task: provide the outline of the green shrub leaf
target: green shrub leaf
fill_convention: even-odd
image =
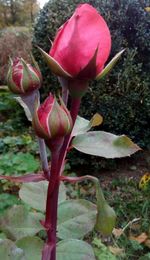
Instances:
[[[99,260],[117,260],[116,256],[111,253],[108,248],[108,247],[105,246],[101,241],[101,240],[95,237],[92,243],[95,255],[96,255],[96,259]]]
[[[65,240],[58,243],[57,248],[57,260],[85,260],[83,259],[90,260],[95,260],[95,258],[93,250],[91,246],[87,243],[83,241],[75,239],[68,239],[70,240]]]
[[[36,172],[39,168],[40,164],[38,160],[34,158],[34,157],[32,154],[28,153],[18,152],[17,154],[11,153],[13,152],[9,152],[3,155],[3,153],[0,157],[0,174],[4,174],[11,175],[29,172]]]
[[[44,217],[41,213],[33,212],[29,212],[24,206],[20,205],[16,206],[14,206],[6,211],[6,212],[0,219],[0,228],[7,236],[13,240],[20,239],[26,236],[32,236],[39,232],[39,231],[43,229],[42,225],[40,223],[40,219],[41,221]]]
[[[28,107],[25,103],[20,96],[16,97],[15,98],[20,105],[21,105],[24,110],[26,116],[29,121],[32,121],[32,116],[30,111]]]
[[[134,153],[141,149],[139,147],[131,141],[131,139],[124,135],[118,136],[117,136],[113,134],[102,131],[93,131],[95,132],[90,132],[83,134],[77,136],[73,139],[72,146],[78,150],[84,153],[103,157],[106,158],[117,158],[129,156]]]
[[[16,246],[11,240],[5,239],[4,240],[0,239],[0,259],[7,260],[27,260],[24,257],[24,253],[22,249],[16,247]]]
[[[81,238],[92,230],[94,227],[96,219],[96,206],[92,203],[86,200],[69,200],[64,202],[59,205],[58,212],[58,237],[62,239],[73,238]]]
[[[85,133],[86,132],[92,128],[92,127],[97,126],[101,124],[103,120],[102,116],[100,114],[96,113],[91,119],[90,121],[86,119],[82,118],[84,117],[77,116],[77,118],[73,129],[72,136],[74,136]]]
[[[24,183],[21,188],[19,192],[19,195],[22,200],[33,208],[41,211],[45,212],[46,206],[47,191],[48,187],[48,182],[46,181],[40,181],[42,182],[32,183],[34,182],[28,183]],[[64,184],[62,183],[60,184],[59,195],[59,203],[60,203],[66,200],[66,189]]]
[[[44,243],[39,237],[25,237],[21,239],[16,242],[16,245],[23,250],[23,251],[25,255],[25,259],[28,260],[41,260],[42,254],[42,250]]]

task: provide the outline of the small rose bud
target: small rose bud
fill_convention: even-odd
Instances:
[[[25,62],[22,58],[18,58],[18,57],[13,60],[14,61],[10,60],[10,65],[9,70],[7,76],[7,83],[9,88],[13,93],[18,94],[28,94],[33,91],[39,88],[40,88],[42,80],[41,73],[38,67],[34,67],[29,64],[25,63]]]
[[[38,107],[37,103],[36,106],[33,118],[33,126],[37,135],[42,138],[48,140],[52,140],[58,137],[63,137],[71,132],[72,128],[72,120],[69,112],[65,106],[62,100],[60,98],[60,104],[57,102],[56,97],[55,99],[51,93],[47,99],[46,99],[42,105]]]

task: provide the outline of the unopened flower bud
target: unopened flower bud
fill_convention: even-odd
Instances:
[[[62,100],[60,100],[60,105],[57,101],[56,98],[55,99],[51,93],[47,99],[46,99],[42,105],[38,107],[37,103],[36,106],[33,118],[33,126],[37,135],[42,138],[47,140],[51,140],[61,137],[59,138],[63,137],[71,132],[72,128],[72,120],[69,112],[64,104]]]
[[[7,76],[7,83],[9,88],[13,93],[18,94],[28,94],[33,91],[39,88],[40,88],[42,80],[41,73],[38,67],[36,66],[34,67],[29,64],[28,64],[21,58],[17,58],[12,61],[11,59],[10,61],[10,65],[9,70]]]
[[[96,224],[95,226],[96,230],[100,232],[104,235],[109,236],[107,235],[111,235],[112,231],[115,226],[116,220],[116,216],[115,212],[112,207],[110,207],[106,201],[104,202],[102,202],[100,207],[98,207],[98,211],[97,215]]]

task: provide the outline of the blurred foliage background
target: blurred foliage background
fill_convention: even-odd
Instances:
[[[89,89],[83,100],[80,111],[80,115],[88,119],[96,112],[100,113],[104,119],[103,123],[97,130],[99,129],[111,132],[115,134],[126,134],[130,137],[144,149],[149,149],[150,145],[150,133],[149,129],[150,113],[150,98],[149,75],[150,62],[149,58],[150,54],[150,18],[149,20],[150,13],[146,10],[149,5],[149,0],[126,0],[122,1],[118,0],[83,0],[82,3],[86,2],[93,5],[100,12],[107,22],[111,32],[112,40],[112,47],[110,60],[120,49],[127,48],[121,59],[111,73],[100,82],[91,82]],[[44,78],[43,85],[41,89],[42,99],[46,96],[49,91],[58,92],[59,84],[56,77],[52,75],[35,46],[38,45],[48,52],[50,48],[50,39],[53,40],[57,30],[72,14],[75,8],[81,2],[78,0],[52,0],[47,3],[42,10],[39,11],[38,1],[32,0],[23,1],[13,0],[1,0],[0,3],[0,67],[0,85],[6,85],[6,72],[8,68],[8,57],[22,56],[26,60],[30,62],[30,58],[29,54],[32,49],[36,59],[39,63]],[[1,117],[3,123],[6,114],[15,119],[13,123],[14,128],[22,124],[28,125],[19,106],[15,105],[11,95],[6,93],[1,93],[0,102],[0,110],[3,114]],[[85,159],[84,155],[73,152],[71,155],[72,164],[88,164],[99,167],[100,165],[104,167],[108,164],[108,160],[104,160],[89,156],[89,160]],[[114,163],[114,161],[109,160],[110,168]],[[10,110],[6,108],[9,102]],[[10,114],[7,110],[11,111]]]

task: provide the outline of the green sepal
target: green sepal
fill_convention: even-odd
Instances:
[[[30,55],[32,63],[36,69],[39,73],[41,81],[42,81],[42,76],[39,66],[34,57],[32,53],[30,53]]]
[[[31,70],[30,69],[24,60],[21,57],[21,60],[23,68],[23,74],[22,85],[25,92],[26,93],[29,89],[30,91],[30,84],[36,84],[34,83],[40,84],[40,80],[41,80],[36,74],[36,73]]]
[[[59,100],[60,104],[63,108],[67,115],[68,123],[68,133],[66,134],[68,134],[72,131],[73,127],[72,117],[71,117],[70,113],[65,104],[61,96],[59,94]]]
[[[36,69],[40,72],[40,70],[39,66],[34,57],[32,53],[30,53],[30,55],[32,63]]]
[[[13,61],[9,55],[9,66],[13,66]]]
[[[123,50],[122,50],[113,57],[113,58],[106,66],[96,77],[95,79],[98,81],[99,80],[109,73],[113,68],[117,62],[120,58],[122,54],[125,50],[124,48]]]
[[[42,137],[40,138],[48,139],[50,138],[48,134],[49,133],[45,133],[47,132],[45,131],[40,123],[38,116],[37,110],[38,110],[40,104],[39,102],[39,98],[37,97],[35,98],[34,107],[34,114],[32,119],[32,123],[34,130],[35,128],[36,133],[38,133],[38,136]]]
[[[11,58],[9,56],[9,67],[7,75],[7,85],[10,91],[16,94],[21,94],[24,92],[21,88],[20,90],[13,81],[12,77],[12,73],[13,69],[12,70],[13,66],[13,62]]]
[[[72,76],[62,68],[60,64],[53,58],[49,55],[43,50],[39,47],[37,45],[37,47],[42,55],[47,64],[53,73],[61,77],[70,78],[72,78]]]
[[[21,58],[21,62],[23,67],[23,74],[22,72],[23,76],[22,81],[22,85],[24,92],[27,92],[30,84],[29,80],[30,82],[31,78],[31,73],[26,63],[23,59],[24,58]]]

